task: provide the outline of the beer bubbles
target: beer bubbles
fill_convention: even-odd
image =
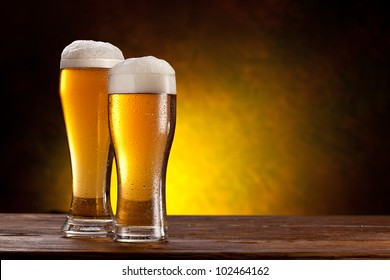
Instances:
[[[161,93],[176,94],[176,86],[175,71],[171,65],[164,60],[151,56],[145,56],[147,57],[131,58],[127,59],[111,68],[109,72],[110,79],[109,80],[108,93]]]
[[[63,234],[68,237],[108,237],[113,235],[113,217],[110,202],[110,180],[113,152],[110,142],[108,122],[108,95],[107,91],[108,69],[124,59],[122,52],[112,44],[94,41],[79,40],[73,42],[64,48],[61,56],[60,69],[60,95],[67,134],[72,172],[72,199],[69,214],[63,227]]]
[[[124,60],[124,57],[120,49],[110,43],[98,41],[88,40],[76,40],[64,48],[61,56],[60,69],[67,68],[89,67],[100,68],[110,68],[119,62]]]
[[[114,149],[118,173],[118,193],[117,210],[115,224],[115,240],[123,242],[152,241],[164,240],[167,233],[165,191],[167,164],[176,124],[176,88],[175,71],[167,61],[150,56],[138,58],[131,58],[119,63],[109,70],[108,90],[109,96],[109,125],[111,138]]]

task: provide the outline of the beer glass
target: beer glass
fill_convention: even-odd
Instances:
[[[108,69],[124,59],[121,51],[116,47],[108,43],[94,41],[78,40],[65,47],[61,55],[60,72],[60,93],[71,160],[72,178],[72,199],[69,214],[62,229],[64,236],[69,237],[113,237],[113,217],[110,202],[109,193],[111,170],[113,158],[113,152],[110,142],[108,123],[108,96],[107,91]]]
[[[176,88],[175,71],[166,61],[149,56],[140,58],[130,58],[114,66],[109,72],[109,127],[117,165],[118,189],[117,210],[115,220],[115,235],[114,240],[121,242],[136,242],[159,241],[166,239],[167,235],[166,204],[165,197],[166,175],[168,159],[174,135],[176,119]]]

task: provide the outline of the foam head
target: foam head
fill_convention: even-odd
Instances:
[[[109,43],[97,41],[87,40],[76,40],[64,48],[64,49],[61,55],[60,69],[65,68],[83,68],[87,67],[98,68],[110,68],[119,62],[123,61],[124,57],[120,49],[113,45]]]
[[[175,71],[169,63],[164,60],[151,56],[145,56],[147,57],[131,58],[127,59],[117,64],[109,70],[109,77],[108,92],[112,94],[115,93],[161,93],[176,94],[176,86]]]

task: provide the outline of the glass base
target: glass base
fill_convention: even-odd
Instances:
[[[75,218],[71,216],[68,216],[67,219],[62,228],[63,235],[66,237],[72,237],[95,238],[113,238],[114,235],[113,232],[114,227],[113,223],[113,219],[101,219],[79,218]]]
[[[143,226],[121,226],[115,225],[115,235],[114,240],[120,242],[153,242],[162,241],[166,240],[167,236],[167,227]]]

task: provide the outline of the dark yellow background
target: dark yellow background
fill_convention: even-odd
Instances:
[[[119,47],[126,57],[153,55],[169,61],[176,70],[178,95],[177,129],[168,168],[167,197],[169,214],[390,214],[389,59],[390,35],[386,9],[376,1],[292,1],[269,0],[265,1],[127,1],[111,0],[107,1],[2,1],[1,6],[1,86],[1,212],[67,212],[71,196],[71,170],[58,88],[60,55],[64,47],[76,39],[90,39],[108,41]]]

